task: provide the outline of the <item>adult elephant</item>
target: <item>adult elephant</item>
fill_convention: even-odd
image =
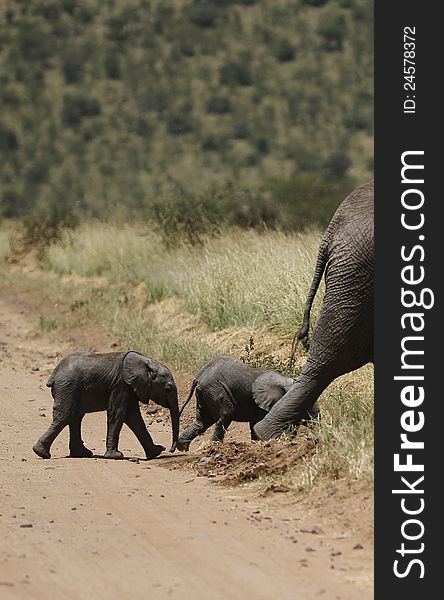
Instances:
[[[181,414],[195,392],[197,402],[194,422],[180,435],[177,446],[179,450],[187,451],[191,442],[196,436],[201,435],[211,426],[215,424],[215,429],[211,440],[222,442],[225,433],[232,421],[243,422],[249,422],[252,439],[257,439],[253,429],[254,424],[261,420],[267,413],[286,393],[293,385],[294,379],[282,375],[273,371],[265,370],[252,367],[235,358],[228,356],[221,356],[207,363],[194,378],[189,394],[181,409]],[[309,414],[305,415],[306,419],[319,418],[319,411],[316,403]]]
[[[85,413],[107,410],[107,421],[106,458],[118,459],[124,456],[118,449],[119,434],[124,423],[131,429],[142,446],[148,459],[154,458],[164,450],[163,446],[154,444],[140,413],[139,402],[146,404],[151,400],[170,410],[173,434],[172,452],[176,448],[179,430],[179,416],[177,388],[170,370],[160,363],[135,351],[98,354],[86,352],[78,352],[68,355],[58,364],[49,378],[47,384],[51,391],[54,401],[52,424],[33,447],[34,452],[42,458],[50,458],[50,447],[57,436],[68,424],[70,433],[69,445],[71,457],[91,457],[93,452],[84,446],[81,436],[81,423]]]
[[[321,243],[314,275],[305,306],[303,322],[297,339],[307,339],[311,306],[325,269],[325,293],[320,313],[314,329],[306,362],[299,376],[286,394],[254,428],[258,437],[263,440],[278,436],[291,426],[297,425],[325,388],[337,377],[373,361],[374,253],[374,184],[371,182],[356,189],[343,201],[332,218]]]

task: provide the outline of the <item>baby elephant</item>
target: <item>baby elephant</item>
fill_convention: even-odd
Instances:
[[[180,435],[177,446],[178,449],[187,451],[192,440],[197,436],[203,434],[212,424],[217,423],[211,441],[223,441],[225,432],[232,421],[249,422],[252,440],[257,439],[252,426],[264,418],[267,413],[288,391],[294,383],[294,379],[283,376],[275,372],[258,369],[249,366],[241,361],[228,356],[223,356],[213,360],[203,367],[194,379],[188,396],[182,408],[181,413],[195,392],[197,401],[195,421]],[[317,402],[305,418],[319,418],[319,408]]]
[[[50,376],[46,385],[51,388],[51,392],[54,399],[53,422],[47,431],[33,447],[34,452],[42,458],[50,458],[50,448],[55,439],[67,424],[69,426],[70,436],[69,445],[71,457],[90,457],[93,453],[84,446],[81,436],[81,423],[85,413],[107,410],[107,421],[106,458],[118,459],[124,456],[118,449],[119,435],[124,422],[132,430],[142,446],[148,459],[157,457],[165,448],[159,445],[155,445],[140,414],[139,403],[148,404],[150,399],[165,408],[169,408],[172,422],[173,438],[172,452],[176,448],[179,430],[179,417],[177,389],[172,374],[168,368],[154,360],[135,351],[103,354],[94,354],[87,352],[76,352],[65,357],[56,367]]]

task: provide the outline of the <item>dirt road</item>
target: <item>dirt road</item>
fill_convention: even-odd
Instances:
[[[287,600],[319,598],[364,600],[372,597],[372,552],[355,532],[349,531],[330,514],[324,521],[316,511],[312,512],[288,494],[274,494],[272,498],[262,498],[247,488],[222,488],[188,470],[169,466],[168,454],[154,461],[87,459],[67,459],[67,431],[63,432],[52,447],[52,460],[43,460],[32,454],[32,445],[50,423],[52,402],[44,383],[60,354],[71,350],[67,341],[56,342],[34,334],[32,321],[10,304],[0,302],[0,599],[67,599],[110,600],[128,598],[233,600],[250,598]],[[87,445],[98,454],[103,454],[106,422],[105,413],[85,417],[83,436]],[[121,448],[128,458],[142,457],[141,450],[129,432],[123,430]],[[170,431],[159,424],[158,431],[152,431],[156,441],[169,445]]]

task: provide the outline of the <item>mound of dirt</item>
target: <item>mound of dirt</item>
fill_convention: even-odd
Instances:
[[[217,477],[219,483],[230,485],[256,480],[262,477],[283,474],[304,456],[309,456],[314,453],[316,444],[313,440],[300,440],[293,442],[286,442],[278,440],[271,440],[266,442],[232,442],[228,444],[210,443],[199,450],[188,455],[178,455],[176,460],[178,464],[188,463],[197,475],[207,477]]]

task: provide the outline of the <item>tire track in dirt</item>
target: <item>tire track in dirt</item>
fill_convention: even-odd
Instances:
[[[48,374],[60,355],[70,351],[69,344],[34,336],[31,322],[11,305],[0,301],[0,596],[3,600],[57,598],[63,599],[174,598],[233,600],[249,598],[267,599],[277,596],[284,600],[319,598],[364,600],[372,596],[372,559],[370,549],[362,549],[353,534],[324,522],[318,527],[312,515],[294,501],[256,497],[248,488],[221,488],[185,469],[169,466],[167,453],[155,461],[109,461],[102,459],[67,459],[67,430],[61,434],[52,447],[53,460],[43,461],[32,453],[32,445],[49,424],[53,400],[44,385]],[[106,420],[104,412],[86,416],[84,423],[84,441],[99,454],[103,454]],[[128,458],[140,457],[142,452],[129,431],[123,430],[121,447]],[[150,428],[156,441],[167,445],[170,440],[169,427],[161,423]]]

